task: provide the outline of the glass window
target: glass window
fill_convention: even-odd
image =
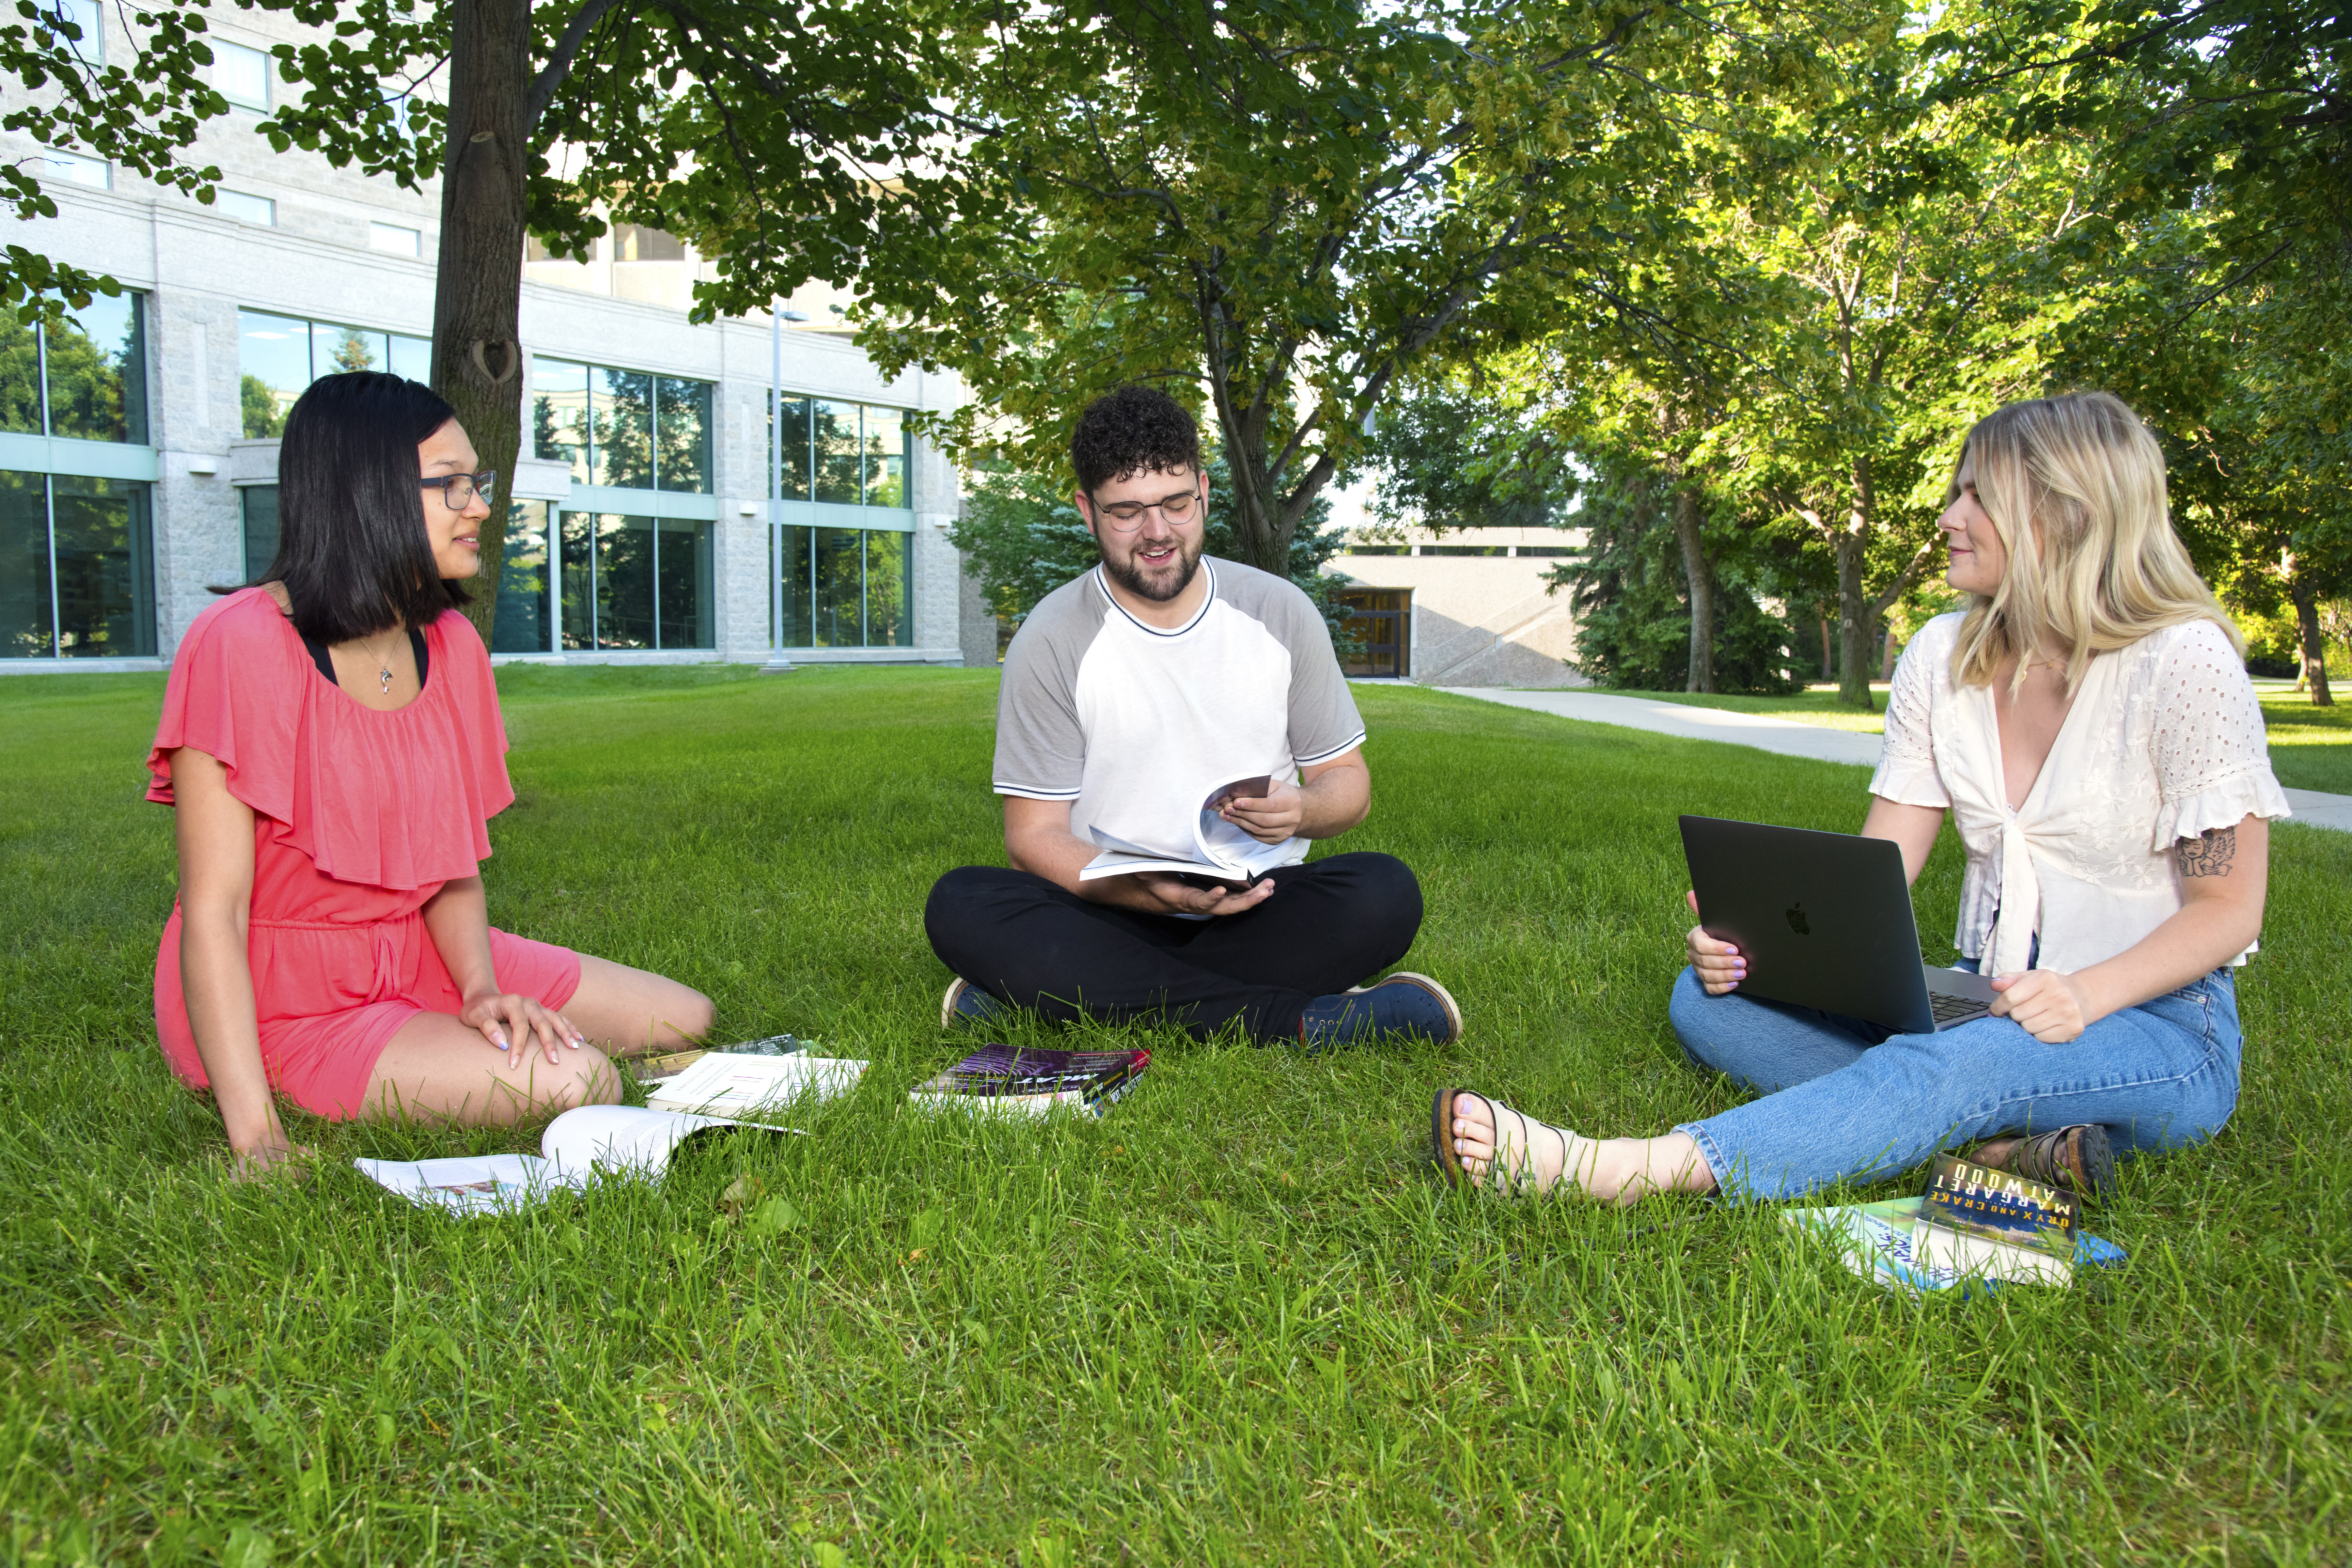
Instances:
[[[66,310],[63,321],[27,328],[9,317],[0,321],[0,429],[105,442],[143,444],[147,441],[142,296],[128,294],[113,298],[95,297],[88,307]]]
[[[39,20],[56,46],[66,48],[85,64],[96,68],[104,62],[102,19],[98,0],[45,0],[39,8],[41,15]],[[78,36],[69,39],[62,28],[55,25],[59,21],[72,24]]]
[[[315,377],[346,372],[386,370],[389,363],[388,333],[325,323],[311,323],[310,363]]]
[[[656,647],[655,609],[655,519],[605,514],[596,518],[593,565],[595,575],[596,646],[602,648],[650,648]]]
[[[593,443],[591,460],[593,484],[606,487],[653,489],[652,458],[652,376],[648,374],[596,367],[591,372]]]
[[[270,108],[270,58],[260,49],[213,38],[208,43],[214,58],[213,82],[215,90],[233,104],[265,111]]]
[[[126,481],[33,473],[0,473],[0,657],[145,657],[156,651],[148,486]]]
[[[0,430],[38,435],[43,433],[40,358],[37,329],[19,322],[12,311],[0,311]]]
[[[853,530],[814,529],[812,607],[814,637],[811,646],[822,647],[863,647],[863,556],[861,531]]]
[[[389,368],[392,374],[429,385],[431,379],[431,343],[429,339],[389,333]]]
[[[562,646],[567,649],[583,649],[596,647],[593,550],[594,529],[598,520],[593,513],[567,511],[562,514],[561,534],[562,558]]]
[[[231,218],[260,226],[275,226],[275,203],[271,199],[247,194],[221,189],[215,192],[215,209]]]
[[[310,326],[307,321],[250,310],[239,310],[240,399],[245,436],[249,439],[282,437],[285,413],[310,383]]]
[[[58,651],[61,657],[130,657],[153,654],[154,644],[146,485],[126,481],[55,475],[50,481],[58,609]]]
[[[784,426],[782,438],[782,499],[805,501],[812,499],[811,401],[804,398],[785,398],[782,403]],[[790,646],[809,646],[803,643]]]
[[[685,259],[684,244],[677,237],[654,227],[631,224],[620,224],[613,228],[611,240],[613,259],[625,262],[678,261]]]
[[[421,231],[415,228],[372,221],[369,226],[369,245],[371,249],[384,253],[413,257],[421,255]]]
[[[894,409],[868,406],[862,410],[865,455],[865,505],[896,508],[907,508],[907,443],[903,412]]]
[[[710,458],[711,384],[661,376],[655,383],[656,421],[658,452],[656,479],[661,490],[710,493]]]
[[[537,457],[569,462],[574,482],[589,483],[588,367],[583,363],[535,358],[532,368],[532,406],[533,452]]]
[[[819,529],[783,527],[772,605],[782,623],[783,647],[901,647],[915,646],[912,618],[912,533],[896,531]]]
[[[912,533],[870,530],[866,534],[866,647],[913,647],[910,595]]]
[[[815,475],[815,501],[860,505],[862,498],[858,405],[818,400],[813,405]]]
[[[37,159],[41,165],[37,177],[58,180],[100,190],[111,189],[110,164],[105,160],[74,153],[45,149]]]
[[[799,527],[782,528],[782,555],[778,564],[776,590],[783,647],[813,647],[812,600],[812,545],[814,530]]]
[[[0,658],[48,657],[54,653],[47,484],[45,474],[0,470]]]
[[[543,500],[511,502],[499,589],[493,647],[495,652],[546,652],[550,647],[548,619],[550,594],[548,534],[549,507]]]
[[[248,583],[258,582],[276,559],[280,534],[279,489],[276,485],[244,487],[240,491],[244,555],[244,580]]]
[[[709,610],[714,600],[710,522],[664,518],[656,522],[657,645],[664,649],[714,647],[716,628]]]

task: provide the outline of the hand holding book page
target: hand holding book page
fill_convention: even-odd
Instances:
[[[1080,871],[1080,880],[1154,871],[1203,877],[1223,881],[1254,884],[1269,870],[1304,858],[1305,841],[1294,837],[1269,844],[1255,837],[1223,814],[1234,799],[1262,799],[1276,787],[1273,776],[1262,774],[1226,782],[1207,793],[1190,826],[1191,850],[1171,853],[1137,845],[1092,826],[1088,830],[1103,852]]]

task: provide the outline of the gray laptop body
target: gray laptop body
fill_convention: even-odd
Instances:
[[[1748,960],[1738,994],[1859,1018],[1904,1033],[1931,1033],[1983,1016],[1996,994],[1984,977],[1923,963],[1899,847],[1889,840],[1684,815],[1679,821],[1702,927],[1708,934],[1735,945]]]

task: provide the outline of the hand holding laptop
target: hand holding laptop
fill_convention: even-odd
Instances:
[[[1734,989],[1746,976],[1746,958],[1736,946],[1709,936],[1702,926],[1693,926],[1687,935],[1690,963],[1709,995],[1721,995]],[[1686,890],[1686,898],[1695,917],[1700,913],[1696,890]]]

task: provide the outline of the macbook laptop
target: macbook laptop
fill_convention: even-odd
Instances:
[[[1703,930],[1747,956],[1747,976],[1737,989],[1742,994],[1860,1018],[1904,1033],[1935,1032],[1986,1016],[1996,994],[1986,977],[1923,963],[1899,847],[1889,840],[1684,815],[1679,821]]]

